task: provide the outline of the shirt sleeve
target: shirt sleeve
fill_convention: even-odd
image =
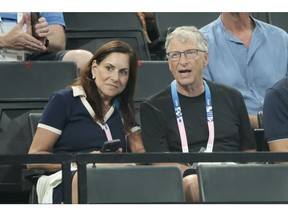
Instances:
[[[66,25],[64,19],[63,13],[57,12],[43,12],[42,11],[41,16],[45,17],[47,22],[48,22],[49,25],[53,24],[57,24],[62,25],[65,29],[66,27]]]
[[[264,125],[265,136],[267,140],[267,142],[275,140],[288,138],[288,115],[287,111],[288,109],[288,105],[278,93],[276,90],[272,89],[268,89],[265,96],[263,112],[263,127]]]
[[[147,152],[169,152],[169,149],[166,136],[166,129],[165,120],[160,110],[154,107],[148,103],[147,102],[143,102],[140,107],[141,128],[143,141],[146,153]]]
[[[40,126],[41,127],[49,130],[58,134],[62,134],[61,133],[65,125],[68,118],[67,117],[67,103],[63,94],[57,93],[51,97],[49,101],[46,105],[43,112],[42,117],[39,122]]]

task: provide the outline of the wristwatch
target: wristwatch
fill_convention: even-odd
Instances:
[[[44,41],[44,46],[47,48],[49,45],[49,39],[46,38],[45,43]]]

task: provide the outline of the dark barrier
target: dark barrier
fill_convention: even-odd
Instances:
[[[239,162],[237,163],[256,162],[262,163],[269,162],[279,162],[288,161],[288,153],[257,152],[246,153],[242,152],[235,153],[143,153],[135,154],[131,153],[125,154],[110,153],[104,154],[77,154],[78,172],[78,189],[79,203],[87,203],[86,164],[91,163],[146,163],[167,162],[171,162],[188,163],[192,164],[195,162]]]
[[[67,204],[71,203],[71,173],[70,169],[72,161],[76,161],[76,155],[70,154],[39,154],[37,155],[0,155],[0,164],[3,165],[17,165],[45,163],[58,164],[62,164],[63,184],[64,189],[63,191],[64,203],[68,203]]]
[[[144,163],[167,162],[191,163],[196,162],[237,162],[241,163],[252,162],[258,162],[262,163],[267,162],[279,162],[288,161],[288,153],[264,152],[252,152],[246,153],[242,152],[232,153],[227,153],[143,153],[135,154],[131,153],[123,154],[112,153],[102,154],[52,154],[30,155],[0,155],[0,165],[4,165],[9,164],[13,165],[22,164],[51,163],[55,164],[59,163],[62,164],[63,177],[64,191],[63,189],[64,203],[71,203],[71,184],[70,173],[71,175],[70,167],[72,162],[78,163],[79,203],[85,203],[87,194],[86,187],[86,163]]]

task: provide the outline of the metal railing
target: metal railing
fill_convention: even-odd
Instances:
[[[77,163],[78,169],[78,189],[79,203],[86,203],[87,197],[86,172],[86,165],[89,163],[142,163],[149,164],[147,163],[168,162],[189,163],[191,164],[195,162],[235,162],[239,163],[256,162],[264,163],[265,162],[281,162],[288,161],[288,153],[270,152],[232,152],[218,153],[212,152],[214,153],[143,153],[135,154],[131,153],[123,154],[116,153],[98,154],[48,154],[26,155],[0,155],[0,165],[34,164],[41,163],[61,164],[63,173],[63,191],[64,203],[68,204],[71,203],[71,170],[70,172],[71,163]]]

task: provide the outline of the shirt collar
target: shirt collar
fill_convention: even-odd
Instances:
[[[82,86],[80,85],[76,86],[72,86],[72,90],[74,98],[75,97],[80,97],[83,104],[86,108],[87,110],[93,118],[95,114],[92,108],[88,102],[86,98],[86,94]],[[104,122],[106,122],[110,117],[113,113],[115,108],[114,105],[110,107],[109,111],[105,114],[104,118]],[[100,122],[96,122],[100,125],[102,124]]]
[[[80,97],[85,97],[86,99],[86,94],[82,86],[78,85],[79,86],[72,86],[73,96],[75,97],[79,96]]]
[[[225,35],[228,40],[236,43],[241,43],[242,45],[242,42],[236,37],[227,30],[223,23],[221,18],[222,16],[220,15],[217,20],[217,21],[220,25],[221,30],[223,31]],[[254,18],[250,15],[249,16],[254,23],[255,26],[253,30],[252,37],[255,33],[256,30],[257,32],[259,27],[258,24]]]

